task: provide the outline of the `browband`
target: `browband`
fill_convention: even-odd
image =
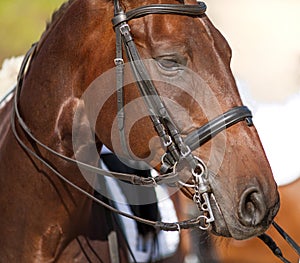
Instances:
[[[197,5],[184,5],[180,4],[176,5],[170,4],[155,4],[143,6],[130,10],[125,13],[123,12],[119,12],[112,20],[113,26],[115,27],[119,25],[120,23],[129,21],[130,20],[138,18],[151,14],[171,14],[191,16],[199,16],[204,14],[207,8],[205,3],[199,1]]]

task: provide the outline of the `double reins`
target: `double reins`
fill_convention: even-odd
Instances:
[[[128,152],[125,137],[124,127],[125,115],[123,109],[124,104],[123,95],[123,72],[124,63],[122,51],[124,45],[137,84],[149,110],[152,122],[166,150],[163,160],[161,174],[155,177],[146,178],[135,175],[108,171],[70,158],[55,151],[37,139],[23,120],[19,111],[18,104],[24,76],[37,47],[37,43],[33,45],[24,58],[18,77],[14,98],[14,107],[11,119],[12,130],[16,139],[22,148],[41,162],[62,180],[97,203],[113,212],[151,226],[157,229],[169,231],[179,231],[183,229],[198,227],[202,229],[208,229],[210,223],[214,221],[213,215],[210,207],[208,193],[212,194],[207,179],[209,172],[203,161],[197,157],[193,156],[192,151],[204,144],[220,132],[241,121],[246,121],[248,125],[252,126],[252,114],[246,106],[238,106],[215,118],[196,130],[189,134],[183,139],[155,88],[135,46],[127,21],[150,14],[173,14],[197,17],[205,13],[206,6],[202,1],[195,5],[179,5],[158,4],[140,7],[129,11],[125,13],[121,7],[118,0],[114,0],[115,8],[115,15],[112,21],[116,34],[116,56],[115,60],[117,81],[118,115],[118,124],[124,153]],[[52,154],[68,162],[75,164],[88,171],[126,181],[136,185],[150,186],[152,187],[161,184],[166,184],[177,187],[180,179],[174,167],[182,158],[188,161],[193,177],[193,187],[195,191],[194,199],[200,210],[200,216],[189,220],[171,223],[147,220],[121,211],[97,198],[69,180],[41,156],[25,144],[19,135],[16,128],[16,120],[23,131],[32,141]],[[273,240],[266,233],[258,237],[284,262],[290,262],[283,257],[282,253]],[[299,246],[273,221],[274,227],[295,250],[300,255]]]
[[[210,202],[209,195],[213,196],[208,179],[209,173],[207,166],[200,158],[193,155],[192,151],[196,149],[221,131],[238,122],[246,120],[249,125],[253,125],[251,119],[252,115],[248,108],[244,106],[234,108],[209,123],[205,126],[190,134],[184,139],[159,95],[141,58],[133,39],[128,21],[151,14],[169,14],[195,17],[199,17],[205,13],[206,9],[205,3],[199,1],[197,5],[167,4],[158,4],[139,7],[125,13],[118,0],[114,0],[114,16],[112,22],[116,35],[116,56],[115,60],[116,69],[118,113],[117,119],[123,154],[129,158],[131,157],[125,139],[125,118],[123,93],[124,79],[124,69],[123,48],[124,48],[138,87],[142,97],[148,109],[149,116],[166,152],[161,159],[162,160],[160,172],[164,174],[169,172],[176,171],[177,164],[185,160],[189,167],[192,179],[192,184],[182,184],[193,189],[194,191],[193,199],[200,211],[205,214],[204,218],[206,222],[206,230],[214,220],[213,214]]]
[[[20,96],[22,85],[27,68],[30,66],[31,58],[34,56],[38,43],[35,43],[26,54],[22,63],[19,73],[14,95],[14,106],[11,118],[11,123],[12,131],[17,141],[24,150],[33,156],[43,164],[63,181],[89,198],[111,211],[118,214],[155,228],[155,229],[169,231],[179,231],[182,229],[186,229],[198,227],[202,225],[205,227],[204,221],[202,215],[198,217],[178,222],[165,222],[148,220],[125,212],[121,211],[99,199],[94,196],[62,175],[57,169],[33,149],[29,148],[21,138],[16,127],[16,122],[25,134],[32,142],[41,147],[55,156],[70,163],[74,164],[87,171],[129,182],[133,184],[152,187],[162,184],[173,186],[180,180],[177,173],[173,172],[168,174],[160,175],[153,177],[146,178],[132,174],[112,172],[113,171],[108,171],[68,157],[63,155],[44,144],[34,136],[29,127],[27,126],[20,113],[18,103]]]
[[[151,225],[159,229],[171,231],[199,226],[202,229],[208,229],[209,225],[214,220],[208,194],[211,190],[207,182],[208,170],[202,160],[192,155],[191,151],[204,143],[221,131],[240,121],[246,120],[251,126],[251,112],[247,107],[243,106],[232,109],[214,119],[190,134],[183,140],[180,134],[158,94],[156,90],[142,61],[134,44],[127,21],[126,15],[121,11],[122,21],[119,16],[115,21],[119,21],[115,26],[115,31],[122,33],[117,35],[117,39],[121,39],[120,47],[122,47],[123,37],[127,39],[126,46],[133,47],[126,49],[129,56],[129,60],[134,59],[131,63],[137,79],[142,95],[146,98],[151,97],[152,100],[147,101],[151,117],[158,133],[163,136],[164,145],[168,147],[164,159],[168,165],[164,172],[154,177],[146,178],[131,174],[112,172],[94,166],[65,156],[44,144],[34,136],[30,129],[26,124],[21,115],[19,110],[18,103],[23,82],[26,71],[30,64],[31,58],[34,56],[38,43],[34,44],[25,56],[19,72],[14,101],[14,109],[11,121],[13,132],[20,145],[28,152],[38,159],[64,181],[94,200],[112,211],[146,224]],[[189,161],[194,179],[194,185],[191,185],[195,191],[194,199],[200,210],[200,215],[196,218],[181,222],[169,223],[149,221],[142,218],[130,215],[117,210],[94,197],[67,179],[41,156],[31,149],[23,142],[18,133],[15,126],[15,120],[16,118],[20,127],[33,142],[57,157],[74,164],[83,169],[94,173],[112,177],[121,180],[129,182],[135,185],[151,186],[150,187],[162,184],[166,184],[170,186],[180,186],[179,182],[181,182],[178,174],[175,169],[172,169],[180,159],[188,159]],[[182,5],[161,5],[147,6],[135,9],[130,11],[129,16],[132,19],[151,13],[151,10],[156,13],[166,13],[171,12],[175,14],[198,16],[202,15],[205,11],[205,5],[200,3],[199,5],[188,6]],[[118,107],[122,109],[123,100],[122,96],[118,98]],[[117,77],[119,77],[118,70],[123,73],[123,62],[120,67],[116,66]],[[121,86],[117,88],[117,93],[123,90]],[[117,57],[114,62],[124,59],[120,57]],[[121,52],[117,47],[117,53]],[[199,172],[196,170],[200,165]]]
[[[282,251],[271,237],[265,233],[264,233],[257,237],[261,240],[262,240],[273,253],[275,256],[279,258],[282,262],[287,263],[291,263],[290,261],[285,258]],[[292,237],[285,232],[274,220],[272,223],[272,224],[275,229],[288,244],[295,252],[299,257],[300,255],[300,246],[294,241]]]

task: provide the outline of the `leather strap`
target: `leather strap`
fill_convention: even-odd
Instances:
[[[172,14],[190,16],[199,16],[203,15],[206,11],[207,8],[205,3],[199,1],[197,5],[169,4],[155,4],[143,6],[127,11],[126,14],[122,13],[116,14],[112,21],[114,27],[118,25],[123,22],[126,22],[130,20],[142,17],[147,15],[154,14]]]
[[[272,223],[272,224],[274,227],[278,232],[284,239],[294,250],[298,255],[299,257],[300,255],[300,247],[292,238],[292,237],[287,234],[274,220]]]
[[[198,227],[201,225],[201,216],[196,218],[184,221],[171,223],[160,222],[148,220],[132,215],[124,213],[95,197],[70,181],[59,172],[41,156],[27,146],[20,137],[16,129],[16,119],[24,132],[37,144],[56,156],[79,166],[84,169],[107,176],[111,176],[123,180],[128,181],[134,184],[153,186],[162,183],[173,184],[179,180],[178,175],[174,173],[167,174],[153,178],[145,178],[127,174],[109,172],[64,156],[45,145],[38,140],[34,136],[23,120],[19,112],[18,105],[19,95],[26,69],[37,47],[36,42],[27,53],[23,61],[18,77],[18,82],[15,88],[14,108],[11,119],[12,130],[16,139],[23,149],[40,161],[62,180],[97,203],[114,212],[145,224],[150,225],[158,229],[169,231],[177,231],[184,229]],[[244,106],[236,107],[216,118],[187,136],[182,144],[179,134],[173,125],[171,119],[168,114],[162,103],[162,107],[158,107],[158,112],[153,111],[155,114],[153,120],[158,132],[161,136],[165,135],[164,127],[160,122],[160,116],[165,121],[170,121],[171,125],[168,126],[174,139],[183,145],[187,145],[193,150],[199,147],[212,138],[221,131],[245,119],[248,125],[252,125],[252,115],[248,108]],[[120,11],[119,1],[115,0],[115,14],[117,14],[113,20],[114,27],[118,26],[121,33],[121,25],[127,21],[150,14],[174,14],[194,16],[198,16],[204,13],[206,9],[205,3],[200,2],[199,6],[187,5],[154,5],[141,7],[127,12],[126,15]],[[134,64],[133,70],[138,77],[144,78],[145,71],[142,64],[138,64],[139,57],[135,48],[126,48],[129,57],[133,58]],[[271,249],[284,263],[290,262],[282,256],[282,253],[273,240],[265,234],[258,237],[265,242]],[[292,238],[277,224],[273,222],[274,227],[293,248],[300,256],[300,248]],[[122,72],[122,61],[117,59],[122,58],[120,51],[123,49],[119,34],[117,37],[117,46],[116,63],[118,75]],[[120,130],[124,129],[124,115],[118,105],[118,115],[120,119]],[[156,95],[156,91],[151,82],[147,82],[150,84],[144,95]],[[127,43],[129,47],[134,45],[131,35],[126,32],[124,37]],[[168,148],[167,159],[172,159],[176,160],[179,156],[174,156],[172,149]],[[160,100],[154,99],[154,105],[161,105]],[[122,92],[118,93],[118,99],[122,100]],[[139,72],[139,66],[142,66],[143,72]]]
[[[193,151],[200,147],[222,131],[232,126],[237,123],[245,120],[248,126],[253,126],[252,118],[252,114],[248,107],[244,106],[238,106],[229,110],[223,114],[215,118],[207,123],[196,130],[187,135],[184,141],[189,148]],[[169,152],[165,152],[167,153],[163,157],[163,163],[161,169],[161,173],[166,173],[170,171],[174,165],[175,165],[176,161]]]
[[[183,158],[188,162],[192,170],[195,169],[198,164],[191,151],[184,141],[180,133],[169,114],[167,109],[162,101],[153,84],[146,68],[140,57],[132,37],[129,26],[127,23],[128,20],[152,13],[159,14],[169,13],[189,15],[200,15],[206,10],[199,5],[188,6],[182,5],[151,5],[134,9],[124,14],[123,10],[120,8],[112,21],[116,31],[116,38],[121,33],[127,56],[136,80],[136,82],[148,108],[152,122],[164,146],[167,148],[170,155],[176,162]],[[123,138],[122,133],[120,133],[120,138]],[[116,48],[121,48],[118,44]]]

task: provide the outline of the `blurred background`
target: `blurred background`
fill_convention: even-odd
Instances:
[[[233,51],[232,68],[237,79],[249,88],[254,99],[261,101],[268,102],[274,101],[278,102],[282,102],[296,92],[300,91],[300,0],[254,0],[250,1],[244,0],[205,0],[208,7],[207,13],[215,25],[222,33],[228,41]]]
[[[233,50],[232,68],[238,81],[248,88],[253,98],[263,102],[268,102],[272,101],[279,102],[283,101],[294,93],[300,91],[300,0],[254,0],[250,1],[244,0],[206,0],[208,8],[207,13],[213,22],[226,38]],[[46,22],[50,20],[52,12],[58,8],[65,1],[61,0],[0,0],[0,66],[4,59],[14,56],[18,56],[25,53],[32,43],[38,40],[45,27]]]
[[[57,9],[65,0],[32,0],[28,1],[22,0],[1,0],[0,3],[0,65],[2,65],[4,59],[9,57],[22,55],[28,50],[32,43],[39,39],[46,26],[46,22],[50,20],[53,11]]]

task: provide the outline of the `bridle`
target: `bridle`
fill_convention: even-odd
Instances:
[[[125,138],[124,124],[125,118],[124,109],[123,88],[124,62],[122,52],[124,46],[124,48],[138,87],[141,94],[148,109],[150,118],[163,146],[166,148],[166,152],[162,158],[161,168],[160,172],[164,174],[175,169],[177,164],[184,160],[188,163],[189,168],[191,172],[193,183],[183,185],[193,188],[194,192],[193,200],[197,205],[200,211],[206,214],[201,216],[205,219],[205,230],[214,219],[209,199],[209,194],[213,195],[208,180],[209,172],[205,163],[199,158],[193,155],[192,151],[221,131],[234,124],[241,121],[247,120],[248,125],[252,125],[252,114],[246,106],[236,107],[210,122],[205,126],[190,134],[184,140],[169,113],[158,93],[140,56],[130,32],[130,27],[127,22],[131,20],[151,14],[174,14],[195,17],[199,17],[205,13],[206,9],[205,3],[199,1],[197,5],[190,5],[158,4],[139,7],[125,13],[118,0],[114,0],[114,17],[112,20],[116,35],[116,56],[115,60],[116,68],[117,92],[118,110],[118,124],[123,152],[130,157]]]
[[[62,180],[87,196],[97,203],[105,207],[111,211],[161,230],[172,231],[197,227],[207,231],[214,219],[210,203],[210,195],[214,198],[208,181],[209,171],[206,165],[200,158],[193,155],[193,151],[208,141],[220,132],[239,122],[244,121],[250,126],[252,125],[252,115],[249,109],[244,106],[235,107],[221,115],[189,134],[184,139],[181,135],[157,91],[142,60],[136,47],[127,21],[151,14],[172,14],[196,17],[203,15],[206,10],[206,5],[199,1],[197,5],[167,4],[156,4],[136,8],[127,12],[122,9],[118,0],[114,0],[114,17],[112,21],[116,34],[116,56],[115,60],[116,70],[118,114],[118,127],[123,151],[129,156],[125,138],[124,126],[125,116],[124,111],[123,86],[124,64],[122,51],[124,46],[126,54],[136,80],[137,85],[150,113],[150,118],[166,151],[162,159],[161,174],[155,177],[147,178],[129,174],[107,171],[70,158],[57,152],[40,142],[32,133],[22,118],[19,111],[18,102],[26,69],[35,53],[37,43],[33,45],[24,58],[19,74],[14,99],[14,109],[11,120],[13,133],[21,146],[28,152],[44,164]],[[189,220],[171,223],[147,220],[121,211],[93,196],[66,178],[40,155],[26,145],[20,137],[16,129],[16,119],[20,127],[33,142],[59,158],[77,165],[81,168],[95,173],[116,178],[133,184],[153,187],[160,184],[165,184],[178,186],[180,179],[174,167],[183,160],[188,163],[193,180],[191,184],[186,186],[193,188],[194,192],[193,199],[200,211],[200,216]]]
[[[170,14],[187,15],[195,17],[204,14],[206,7],[204,3],[200,3],[197,5],[169,5],[165,4],[157,5],[150,5],[134,9],[126,13],[120,8],[119,1],[115,1],[115,15],[112,21],[116,32],[116,57],[115,61],[116,65],[118,108],[118,115],[120,135],[123,147],[126,151],[126,145],[124,132],[123,91],[123,68],[122,43],[124,43],[125,49],[139,88],[149,110],[151,119],[156,130],[163,144],[168,149],[162,159],[162,165],[161,174],[155,177],[145,178],[130,174],[110,172],[104,170],[65,156],[57,152],[40,142],[32,133],[22,118],[19,111],[18,102],[21,89],[26,69],[30,60],[34,55],[37,45],[33,45],[26,55],[22,64],[18,78],[14,101],[14,115],[17,117],[18,123],[22,129],[32,141],[54,155],[64,160],[77,165],[81,168],[94,173],[112,177],[129,182],[136,185],[153,186],[165,184],[178,186],[178,182],[181,182],[174,166],[183,159],[187,161],[190,167],[193,178],[193,184],[189,185],[195,190],[194,199],[195,203],[198,205],[201,215],[197,218],[181,222],[172,223],[154,222],[150,222],[141,218],[125,214],[111,207],[109,208],[115,212],[129,217],[143,223],[152,225],[156,228],[171,231],[199,226],[202,229],[208,229],[210,224],[214,219],[209,199],[209,194],[213,195],[208,182],[208,176],[209,172],[204,162],[199,158],[194,156],[191,152],[222,131],[238,122],[246,120],[248,125],[252,125],[252,116],[250,110],[244,106],[236,107],[209,122],[200,128],[196,130],[183,139],[180,133],[151,81],[146,68],[142,61],[136,48],[127,23],[128,19],[134,19],[149,14]],[[70,182],[53,167],[34,151],[28,148],[19,136],[15,127],[15,119],[13,115],[12,120],[12,126],[15,136],[23,148],[37,158],[62,179],[74,187],[79,190],[72,182]]]

